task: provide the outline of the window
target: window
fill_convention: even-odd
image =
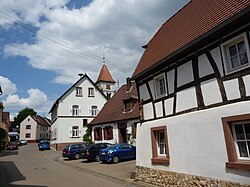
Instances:
[[[98,127],[94,129],[94,139],[98,141],[101,140],[102,140],[102,128],[100,127]]]
[[[26,129],[31,129],[31,125],[26,125]]]
[[[166,88],[165,77],[163,73],[162,75],[160,75],[154,79],[155,85],[155,93],[157,98],[166,95]]]
[[[76,96],[80,96],[78,97],[82,96],[82,87],[76,87]]]
[[[226,63],[227,73],[233,72],[236,70],[242,69],[243,68],[248,67],[249,63],[249,48],[246,37],[244,34],[242,34],[228,41],[223,44],[224,53],[223,56]]]
[[[96,116],[97,114],[97,106],[93,105],[92,107],[91,105],[91,114],[92,116]]]
[[[111,126],[105,126],[104,131],[104,140],[112,140],[113,138],[113,127]]]
[[[250,170],[250,114],[244,114],[246,115],[231,116],[222,118],[222,122],[224,133],[227,151],[228,158],[228,162],[226,162],[226,167],[235,169]]]
[[[88,96],[90,97],[94,97],[94,88],[88,88]]]
[[[77,105],[73,105],[72,108],[72,115],[74,116],[78,116],[79,114],[79,106]]]
[[[167,136],[167,130],[166,126],[161,126],[163,127],[157,127],[151,128],[151,133],[152,151],[152,160],[151,158],[152,164],[169,164],[170,159],[169,154]]]
[[[107,84],[106,87],[107,90],[110,90],[110,85]]]
[[[30,138],[31,136],[31,134],[30,133],[26,133],[25,136],[25,138]]]
[[[72,129],[72,137],[79,137],[79,127],[77,126],[73,126]]]
[[[83,127],[86,127],[88,124],[88,120],[87,119],[83,119]]]

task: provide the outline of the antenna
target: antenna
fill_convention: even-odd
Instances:
[[[103,54],[103,62],[105,65],[105,54]]]

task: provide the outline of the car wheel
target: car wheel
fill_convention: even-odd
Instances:
[[[100,159],[99,155],[96,155],[95,157],[95,161],[98,162],[100,161]]]
[[[118,156],[114,156],[112,160],[113,162],[113,163],[117,164],[119,161],[119,157]]]
[[[80,157],[80,156],[77,152],[74,156],[75,159],[79,159]]]

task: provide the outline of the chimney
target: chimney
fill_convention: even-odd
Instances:
[[[129,76],[126,80],[127,84],[126,82],[127,87],[127,91],[129,91],[131,87],[131,78]]]

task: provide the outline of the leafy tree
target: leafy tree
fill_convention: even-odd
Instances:
[[[6,129],[0,128],[0,150],[6,149],[5,148],[6,142],[7,132],[4,130]]]
[[[91,137],[91,128],[88,124],[87,129],[84,135],[83,136],[83,142],[92,143],[92,141],[90,137]]]
[[[35,115],[38,113],[36,112],[31,108],[27,108],[27,107],[25,108],[20,111],[19,112],[17,116],[13,118],[15,119],[14,120],[12,126],[12,127],[16,128],[17,125],[20,126],[20,123],[29,115]]]

